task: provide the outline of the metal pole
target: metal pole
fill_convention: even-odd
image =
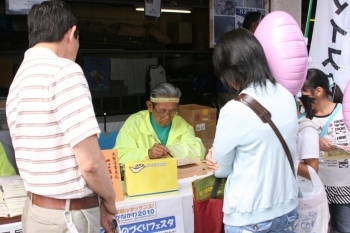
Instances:
[[[305,38],[308,38],[309,29],[311,14],[313,2],[313,0],[309,0],[309,3],[307,16],[306,25],[304,35]]]

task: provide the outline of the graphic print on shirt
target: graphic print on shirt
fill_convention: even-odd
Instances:
[[[339,168],[348,168],[349,167],[348,160],[346,159],[344,160],[338,160],[339,166]]]
[[[336,120],[334,121],[335,137],[337,145],[342,145],[346,146],[348,145],[346,135],[346,131],[345,124],[343,119],[339,119],[341,120]]]
[[[324,137],[328,139],[334,144],[347,146],[348,144],[347,135],[345,127],[345,124],[343,119],[338,119],[340,120],[335,120],[334,119],[333,124],[330,124],[326,134]],[[343,160],[324,160],[324,152],[320,150],[320,163],[321,163],[329,167],[340,168],[349,168],[348,160],[347,159]],[[323,127],[322,128],[321,126],[317,129],[319,133],[321,132]]]

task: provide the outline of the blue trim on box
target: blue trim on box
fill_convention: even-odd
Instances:
[[[158,192],[145,194],[135,195],[131,196],[127,194],[129,198],[130,197],[136,197],[145,196],[154,195],[161,194],[165,193],[178,192],[178,189],[174,190],[173,190],[162,192]]]

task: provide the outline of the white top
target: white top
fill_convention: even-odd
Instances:
[[[284,150],[279,140],[269,124],[265,123],[247,106],[237,101],[231,100],[221,109],[215,136],[213,150],[213,159],[217,161],[219,168],[215,172],[216,177],[228,177],[225,189],[223,212],[224,212],[224,223],[233,226],[244,226],[270,220],[288,213],[298,207],[298,186]],[[272,120],[281,133],[287,144],[295,164],[297,157],[297,148],[296,144],[297,134],[297,117],[294,99],[290,92],[279,84],[274,85],[268,81],[266,87],[255,89],[251,86],[243,91],[257,100],[272,114]]]
[[[296,166],[295,171],[297,171],[299,162],[302,162],[302,160],[307,159],[311,159],[315,158],[319,159],[319,135],[316,129],[316,125],[312,126],[307,126],[300,129],[301,122],[306,123],[313,124],[313,122],[309,119],[304,117],[300,119],[299,120],[299,128],[297,140],[298,156],[298,163],[296,163],[295,168]],[[313,189],[313,185],[311,181],[303,177],[298,175],[297,178],[300,187],[303,192],[311,192]]]
[[[77,144],[89,136],[99,134],[100,130],[96,120],[91,100],[89,88],[82,70],[79,65],[69,60],[61,58],[46,48],[34,47],[26,51],[23,61],[11,85],[7,101],[7,114],[9,127],[14,149],[18,168],[27,190],[40,195],[53,197],[58,199],[79,198],[92,194],[79,170],[72,148]]]
[[[316,129],[312,127],[305,127],[298,132],[297,142],[298,154],[298,159],[299,161],[305,159],[319,158],[319,135]]]

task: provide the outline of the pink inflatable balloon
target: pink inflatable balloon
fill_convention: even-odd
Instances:
[[[342,110],[345,123],[346,126],[349,131],[350,129],[350,82],[348,82],[344,92],[342,106]]]
[[[294,95],[299,92],[305,80],[307,72],[308,56],[305,40],[299,25],[297,23],[292,16],[285,12],[281,11],[275,11],[265,16],[257,28],[254,34],[262,45],[272,74],[278,83],[282,85]]]

